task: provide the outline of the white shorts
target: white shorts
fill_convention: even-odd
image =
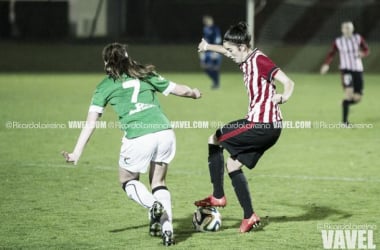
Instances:
[[[176,141],[174,131],[170,129],[161,131],[141,136],[136,138],[130,139],[123,137],[121,149],[120,153],[119,166],[131,172],[138,173],[146,173],[149,166],[151,162],[161,162],[169,164],[173,159],[175,154],[176,148]]]

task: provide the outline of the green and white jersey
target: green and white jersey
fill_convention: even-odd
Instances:
[[[123,75],[121,79],[115,80],[107,76],[97,87],[93,96],[89,112],[103,113],[105,105],[109,104],[113,107],[119,118],[121,128],[129,139],[171,128],[169,120],[164,114],[160,107],[156,94],[157,91],[167,96],[175,87],[175,83],[169,81],[158,75],[151,75],[142,80]]]

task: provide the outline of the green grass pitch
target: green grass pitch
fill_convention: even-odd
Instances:
[[[211,121],[225,122],[244,117],[247,107],[247,98],[240,73],[222,74],[222,88],[217,91],[210,91],[209,81],[204,74],[176,74],[168,73],[162,75],[174,81],[201,88],[204,97],[199,100],[160,96],[161,106],[172,121],[209,121],[210,128],[176,128],[177,153],[168,173],[168,186],[172,193],[175,232],[178,244],[172,249],[323,249],[321,232],[317,225],[324,223],[361,225],[370,224],[380,226],[380,173],[379,169],[380,135],[379,75],[366,75],[365,95],[362,102],[351,109],[350,119],[352,123],[371,124],[372,128],[338,129],[316,128],[302,129],[290,128],[284,129],[278,143],[266,153],[254,170],[245,172],[252,192],[255,211],[263,218],[265,226],[261,230],[242,235],[237,232],[242,216],[242,212],[231,186],[229,178],[225,175],[225,188],[229,205],[220,211],[223,217],[223,225],[221,231],[214,233],[195,233],[192,228],[191,218],[194,211],[193,201],[211,193],[207,164],[207,138],[216,129],[211,127]],[[4,75],[0,76],[0,135],[0,174],[1,178],[0,207],[0,249],[162,249],[161,239],[148,236],[147,211],[126,198],[118,183],[118,156],[122,132],[116,128],[98,129],[86,149],[77,167],[66,164],[60,154],[61,149],[72,150],[80,130],[67,128],[68,120],[85,120],[92,92],[103,75],[37,74]],[[281,108],[286,121],[310,121],[314,124],[319,121],[334,124],[339,123],[341,116],[340,104],[342,92],[337,74],[321,75],[289,74],[296,84],[294,94],[290,101]],[[54,123],[65,124],[66,128],[35,129],[9,128],[16,125],[21,124]],[[111,122],[117,119],[111,108],[108,108],[102,120]],[[378,228],[374,233],[374,243],[380,246],[380,232]],[[147,177],[143,175],[142,180],[147,184]]]

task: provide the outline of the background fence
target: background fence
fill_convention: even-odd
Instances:
[[[205,0],[201,1],[187,0],[95,0],[83,1],[79,0],[59,1],[9,1],[0,1],[0,42],[2,57],[0,64],[0,72],[39,71],[101,72],[102,64],[100,55],[102,47],[108,42],[119,41],[130,44],[130,54],[139,61],[156,64],[160,70],[171,71],[200,71],[196,49],[202,34],[202,15],[207,14],[212,15],[223,32],[232,24],[246,19],[246,0]],[[380,16],[380,0],[256,0],[255,33],[255,44],[274,59],[278,65],[291,71],[316,72],[334,38],[340,34],[340,22],[352,19],[358,32],[366,38],[370,46],[371,54],[365,61],[366,71],[379,72]],[[236,65],[225,60],[223,64],[223,70],[236,70]]]

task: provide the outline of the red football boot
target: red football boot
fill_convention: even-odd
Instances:
[[[258,228],[260,225],[260,220],[259,216],[256,215],[256,213],[253,213],[251,217],[247,219],[243,219],[241,224],[240,227],[240,232],[243,233],[248,232],[253,228]]]
[[[200,200],[194,202],[194,205],[200,207],[211,207],[209,206],[216,207],[224,207],[228,204],[224,195],[222,198],[215,198],[212,194],[204,199]]]

